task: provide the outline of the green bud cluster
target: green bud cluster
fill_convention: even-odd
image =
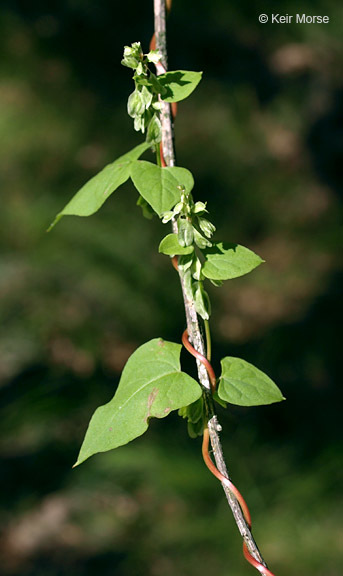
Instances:
[[[195,249],[192,253],[185,255],[179,255],[178,266],[179,270],[183,277],[184,285],[187,298],[193,301],[197,312],[204,320],[208,320],[211,313],[211,309],[210,300],[208,294],[204,288],[203,283],[205,278],[202,272],[202,261]]]
[[[186,194],[181,186],[181,200],[175,205],[173,209],[163,214],[162,222],[166,223],[175,218],[178,224],[178,240],[181,246],[190,246],[194,243],[201,249],[212,246],[210,239],[213,235],[216,229],[214,225],[202,215],[208,212],[206,208],[206,203],[200,202],[194,203],[193,198],[191,194]]]
[[[140,42],[136,42],[129,46],[125,46],[123,58],[121,64],[134,70],[133,80],[135,84],[135,89],[128,99],[127,108],[129,116],[133,118],[134,122],[134,129],[146,134],[146,141],[151,144],[158,144],[162,138],[162,130],[160,118],[160,114],[162,105],[159,99],[159,95],[164,93],[165,89],[159,81],[157,77],[149,68],[149,64],[155,64],[159,62],[161,58],[161,54],[157,50],[153,50],[146,54],[143,53]]]
[[[197,312],[204,320],[208,320],[211,312],[210,300],[208,295],[204,288],[203,283],[205,278],[202,272],[202,265],[201,250],[212,247],[211,239],[216,229],[214,225],[206,218],[204,218],[204,214],[208,214],[205,203],[198,201],[195,204],[191,193],[186,193],[184,188],[180,185],[181,196],[180,201],[175,205],[173,209],[163,214],[162,222],[166,223],[175,218],[177,225],[177,239],[178,243],[182,248],[189,247],[193,247],[193,250],[187,254],[180,254],[178,266],[183,276],[185,289],[187,297],[194,301],[195,307]],[[194,250],[197,246],[198,251]]]

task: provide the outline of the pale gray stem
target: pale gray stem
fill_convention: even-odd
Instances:
[[[162,141],[163,155],[167,166],[175,166],[175,154],[173,132],[173,123],[170,104],[162,101],[163,106],[161,114],[162,132],[163,136]],[[193,301],[187,298],[182,276],[180,275],[181,284],[185,307],[188,334],[191,342],[196,350],[205,356],[205,348],[199,327],[198,318]],[[154,0],[154,11],[156,47],[162,54],[161,62],[167,71],[167,53],[166,30],[166,15],[165,0]],[[210,391],[210,383],[206,369],[198,360],[197,364],[199,375],[199,380],[202,386]],[[174,220],[172,224],[174,234],[177,232],[177,226]]]
[[[266,566],[255,541],[243,515],[237,499],[227,486],[222,483],[225,494],[240,533],[253,557]],[[210,395],[206,393],[208,418],[208,425],[211,444],[215,461],[218,469],[224,476],[229,477],[223,454],[219,436],[220,426],[214,410]],[[182,276],[180,273],[180,278],[185,308],[187,327],[189,338],[194,348],[203,355],[205,355],[205,348],[195,308],[194,301],[187,298]],[[163,102],[161,117],[162,127],[162,139],[163,155],[167,166],[175,166],[175,154],[173,132],[173,125],[170,104]],[[156,48],[162,55],[161,62],[167,71],[166,13],[165,0],[154,0],[154,13]],[[210,392],[210,382],[205,366],[197,360],[199,382],[206,391]],[[173,232],[178,232],[175,220],[172,224]]]

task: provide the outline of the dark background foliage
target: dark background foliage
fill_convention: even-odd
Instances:
[[[184,423],[175,414],[162,421],[153,421],[146,436],[112,453],[96,456],[76,470],[71,470],[92,411],[112,397],[126,359],[138,345],[156,336],[178,341],[185,325],[177,277],[166,257],[157,255],[158,243],[167,230],[158,220],[144,221],[136,204],[136,193],[128,183],[90,219],[65,218],[48,236],[44,230],[77,189],[103,166],[141,141],[126,114],[126,98],[132,90],[130,71],[120,66],[123,45],[140,40],[147,51],[153,27],[152,2],[123,2],[72,0],[46,2],[2,1],[1,6],[1,52],[0,127],[1,151],[0,272],[1,526],[2,573],[7,576],[108,575],[247,574],[252,571],[241,556],[241,543],[219,486],[201,463],[200,442],[188,439]],[[283,3],[282,12],[329,15],[329,25],[258,24],[259,13],[272,14],[276,3],[215,0],[204,2],[175,0],[169,25],[169,68],[204,70],[204,78],[196,93],[179,106],[176,129],[178,163],[194,172],[196,199],[205,200],[218,229],[217,238],[245,244],[267,260],[255,273],[212,290],[215,367],[223,355],[242,356],[274,377],[288,402],[259,409],[231,408],[221,414],[224,446],[231,474],[250,504],[257,539],[272,568],[280,576],[339,576],[342,564],[342,454],[340,429],[341,391],[338,386],[341,350],[340,321],[342,309],[341,227],[343,130],[342,103],[342,14],[339,0]],[[192,362],[183,354],[183,363],[192,370]]]

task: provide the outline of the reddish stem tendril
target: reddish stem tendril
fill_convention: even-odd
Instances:
[[[210,471],[221,483],[225,485],[236,498],[241,508],[244,518],[250,530],[251,528],[251,516],[247,505],[242,495],[233,483],[217,469],[210,456],[209,451],[209,431],[207,426],[204,430],[203,436],[202,453],[204,461]],[[189,352],[205,366],[210,380],[212,393],[213,394],[216,389],[216,379],[214,371],[209,361],[191,345],[188,339],[188,332],[186,329],[182,336],[182,343]],[[243,554],[246,560],[264,576],[275,576],[266,566],[254,558],[248,549],[245,540],[243,543]]]
[[[242,495],[232,482],[218,470],[211,459],[208,448],[209,446],[209,432],[207,426],[204,430],[203,438],[202,451],[203,458],[206,465],[213,475],[222,483],[226,485],[236,498],[241,508],[244,517],[250,530],[251,528],[251,516],[247,505]],[[264,576],[275,576],[272,572],[260,562],[253,557],[249,551],[245,542],[243,542],[243,554],[246,560]]]
[[[207,358],[197,351],[194,348],[190,343],[188,337],[188,332],[186,328],[182,336],[182,342],[185,347],[190,353],[192,355],[204,365],[207,371],[210,380],[212,395],[216,389],[216,377],[213,368]]]

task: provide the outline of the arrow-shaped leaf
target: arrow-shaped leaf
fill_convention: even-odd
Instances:
[[[269,404],[280,401],[284,399],[281,392],[274,382],[264,373],[251,364],[242,359],[231,357],[226,357],[221,361],[222,371],[219,383],[218,394],[221,399],[232,404],[243,406],[253,406]]]
[[[180,370],[180,358],[181,345],[165,341],[161,339],[154,339],[140,347],[132,354],[124,368],[118,388],[112,400],[107,404],[98,408],[91,419],[76,465],[81,463],[95,453],[107,451],[125,444],[144,433],[147,429],[150,417],[164,418],[172,411],[190,404],[201,397],[201,389],[198,383],[185,373]]]
[[[160,216],[165,212],[169,210],[180,200],[182,190],[188,193],[192,190],[194,183],[193,176],[187,169],[179,167],[168,167],[162,168],[152,163],[145,161],[135,161],[131,167],[131,177],[135,186],[143,198],[149,203],[156,213]]]
[[[60,213],[56,217],[49,230],[65,215],[89,216],[95,213],[116,189],[126,181],[130,175],[130,169],[132,162],[137,160],[151,145],[144,143],[136,147],[107,166],[85,184],[74,196]]]

